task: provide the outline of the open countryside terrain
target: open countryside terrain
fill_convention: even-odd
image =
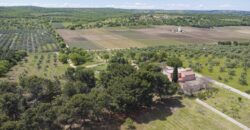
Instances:
[[[219,41],[243,41],[241,42],[249,41],[250,27],[216,27],[211,29],[203,28],[185,27],[181,27],[183,32],[177,32],[178,26],[155,26],[157,27],[135,29],[129,28],[108,28],[96,29],[74,30],[60,29],[56,31],[65,39],[65,41],[72,47],[81,47],[87,49],[106,49],[125,48],[138,47],[157,46],[161,45],[182,44],[192,43],[199,44],[204,44],[206,43],[211,44],[215,44]]]
[[[241,128],[218,114],[197,103],[195,99],[198,98],[220,111],[250,128],[250,101],[235,93],[209,84],[216,89],[211,88],[212,92],[205,90],[200,93],[187,96],[178,91],[179,85],[162,74],[163,67],[167,65],[189,67],[195,71],[218,81],[229,85],[243,92],[250,93],[250,53],[249,44],[250,26],[250,18],[246,16],[217,15],[203,16],[188,14],[169,15],[164,13],[156,14],[145,11],[106,9],[77,9],[22,7],[0,8],[0,23],[4,26],[0,26],[0,130],[16,129],[21,130],[42,130],[46,129],[61,130],[81,129],[114,130],[195,130],[237,130]],[[230,45],[219,44],[218,41],[230,41]],[[223,21],[222,16],[229,19]],[[180,29],[178,25],[183,25]],[[237,44],[242,42],[247,44]]]

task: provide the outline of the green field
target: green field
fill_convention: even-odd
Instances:
[[[224,89],[220,88],[218,88],[218,91],[214,93],[212,97],[210,98],[208,98],[204,101],[206,102],[210,105],[214,107],[218,110],[235,119],[245,125],[249,127],[250,127],[250,119],[249,121],[250,113],[250,100],[243,97],[239,95]]]
[[[222,82],[231,86],[242,91],[246,92],[250,92],[250,81],[248,81],[248,85],[242,85],[239,83],[239,79],[242,72],[244,72],[243,68],[242,67],[238,67],[235,69],[230,69],[225,67],[225,58],[213,58],[213,62],[214,61],[218,62],[218,65],[214,65],[211,72],[211,67],[209,70],[209,63],[208,65],[209,59],[209,57],[206,57],[202,56],[198,58],[187,58],[183,56],[182,55],[183,62],[184,60],[184,65],[185,67],[189,67],[190,63],[195,64],[195,63],[199,63],[203,66],[200,72],[199,73],[203,74],[203,75],[211,77],[211,78],[220,82]],[[228,73],[229,70],[233,70],[235,71],[235,75],[230,77]],[[247,72],[248,72],[247,79],[250,79],[250,69],[248,69]],[[223,67],[225,68],[224,72],[222,72],[221,73],[220,68]],[[210,58],[211,60],[211,57]]]
[[[193,100],[192,99],[184,98],[181,102],[183,106],[183,107],[173,109],[172,111],[174,111],[171,115],[169,112],[168,107],[163,106],[156,110],[156,111],[144,114],[139,116],[137,120],[141,121],[141,123],[136,123],[136,128],[139,130],[192,130],[225,130],[236,130],[241,129],[236,126],[218,115],[203,107],[198,104]]]

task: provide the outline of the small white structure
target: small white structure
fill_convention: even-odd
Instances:
[[[177,30],[178,34],[179,33],[184,31],[182,29],[180,25]]]

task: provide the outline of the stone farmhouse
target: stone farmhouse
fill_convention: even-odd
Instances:
[[[196,78],[195,74],[191,68],[179,68],[178,71],[178,81],[183,83],[184,82],[196,80]],[[167,66],[165,67],[164,67],[162,71],[164,75],[166,75],[171,82],[173,77],[173,73],[174,69],[171,67]]]

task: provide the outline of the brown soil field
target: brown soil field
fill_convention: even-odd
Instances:
[[[82,41],[86,40],[89,41],[96,46],[107,49],[127,48],[136,47],[144,47],[146,46],[138,42],[122,36],[116,34],[104,29],[90,29],[88,30],[79,30],[75,31],[67,30],[58,30],[59,33],[65,40],[69,45],[78,41],[79,40],[83,39]]]
[[[72,30],[61,29],[57,30],[59,33],[65,40],[69,45],[77,43],[77,47],[82,47],[88,49],[116,49],[121,48],[140,47],[155,46],[162,45],[166,45],[171,43],[175,44],[184,43],[190,43],[201,44],[199,43],[215,44],[219,41],[250,41],[250,27],[216,27],[211,29],[188,27],[182,27],[183,32],[177,32],[177,26],[157,26],[150,28],[135,29],[123,28],[112,28],[98,29],[76,30],[72,31]],[[86,47],[90,46],[92,47],[86,48]]]
[[[146,33],[144,34],[153,36],[152,35],[159,38],[172,38],[181,41],[185,42],[198,43],[196,42],[205,43],[216,43],[219,41],[236,40],[245,41],[249,41],[250,39],[249,35],[250,33],[250,27],[216,27],[212,29],[199,28],[189,27],[182,27],[183,32],[177,32],[177,26],[158,26],[154,28],[141,29],[135,30],[141,33]]]

